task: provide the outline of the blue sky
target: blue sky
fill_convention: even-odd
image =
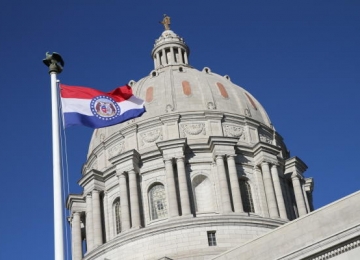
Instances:
[[[87,0],[41,1],[0,0],[0,108],[2,112],[0,160],[2,181],[0,236],[0,259],[53,259],[53,225],[50,79],[46,68],[42,63],[46,51],[61,53],[65,61],[65,69],[59,77],[64,84],[88,86],[108,91],[133,79],[137,81],[154,69],[150,54],[155,39],[159,37],[164,28],[158,23],[164,13],[171,15],[173,31],[183,37],[191,49],[190,64],[200,70],[206,66],[216,73],[230,76],[233,82],[245,88],[259,100],[267,111],[276,129],[283,137],[292,156],[299,156],[309,167],[305,175],[315,179],[314,204],[318,208],[358,190],[360,183],[359,161],[360,77],[360,2],[356,0],[248,1],[221,1],[155,0],[120,1],[112,0],[101,1]],[[68,154],[69,188],[73,194],[81,191],[77,183],[81,175],[81,167],[85,160],[92,129],[76,127],[66,130]]]

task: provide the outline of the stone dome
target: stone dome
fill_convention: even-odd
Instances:
[[[282,138],[274,129],[263,107],[249,92],[231,82],[229,77],[215,74],[208,67],[200,71],[191,67],[188,60],[189,50],[183,39],[170,30],[165,30],[156,41],[152,53],[155,68],[145,77],[136,82],[129,81],[135,95],[145,100],[146,112],[142,116],[120,124],[95,130],[91,140],[87,159],[82,170],[82,176],[78,183],[83,189],[81,194],[70,194],[66,204],[71,213],[73,260],[134,259],[210,259],[260,236],[312,210],[312,179],[303,176],[307,166],[297,157],[290,157]]]
[[[228,75],[222,76],[212,72],[210,68],[206,67],[200,71],[190,66],[188,61],[189,49],[183,39],[170,30],[165,30],[155,42],[152,52],[152,56],[154,60],[154,69],[145,77],[137,81],[131,80],[128,84],[132,87],[134,95],[145,100],[146,112],[142,117],[111,127],[96,130],[93,135],[89,150],[89,154],[99,144],[116,132],[128,127],[134,123],[138,124],[154,119],[156,120],[165,116],[177,115],[181,117],[194,113],[198,115],[203,114],[223,116],[235,116],[239,118],[246,118],[272,129],[272,124],[263,106],[247,91],[241,87],[233,83]],[[167,137],[163,135],[162,140]],[[198,120],[194,118],[190,120]]]
[[[266,112],[260,103],[247,91],[231,82],[229,76],[221,76],[212,72],[210,68],[205,67],[202,71],[186,66],[179,65],[166,67],[153,71],[149,75],[133,85],[133,90],[135,94],[146,101],[146,106],[147,112],[143,118],[157,117],[166,113],[193,111],[206,111],[210,110],[235,114],[251,118],[265,125],[271,127],[271,123]]]

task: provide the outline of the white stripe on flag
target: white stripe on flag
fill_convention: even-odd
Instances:
[[[63,98],[61,99],[62,103],[62,109],[63,113],[74,112],[90,116],[94,116],[93,115],[90,108],[90,104],[91,100],[90,99],[86,99],[68,98]]]

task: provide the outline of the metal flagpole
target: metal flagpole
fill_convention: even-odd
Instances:
[[[49,72],[51,80],[51,91],[52,113],[52,133],[53,155],[53,185],[54,207],[54,248],[55,260],[65,260],[64,247],[63,225],[64,225],[63,207],[62,198],[62,181],[61,170],[60,147],[59,119],[58,114],[58,107],[57,80],[57,74],[61,73],[64,63],[62,57],[58,54],[54,52],[53,54],[46,53],[46,57],[43,61],[45,65],[49,67]]]

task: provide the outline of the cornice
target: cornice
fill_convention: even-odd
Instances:
[[[136,123],[129,125],[128,125],[123,128],[120,130],[123,135],[125,136],[129,134],[129,133],[136,132],[138,127],[138,124],[134,124]]]
[[[147,227],[129,231],[129,232],[120,233],[117,237],[100,246],[86,254],[83,260],[97,259],[105,253],[122,246],[144,238],[177,230],[188,229],[203,227],[209,227],[218,225],[239,226],[252,226],[271,229],[274,229],[286,223],[285,221],[265,218],[254,216],[248,216],[248,214],[243,214],[241,215],[235,214],[233,215],[226,215],[203,217],[198,217],[178,218],[157,222],[156,224],[147,226]]]
[[[317,256],[310,257],[304,260],[323,260],[332,258],[347,252],[360,246],[360,237],[358,237],[354,239],[341,244],[337,246],[331,248],[331,250],[327,250],[321,253],[316,255]]]
[[[120,132],[122,131],[118,131],[114,133],[111,136],[105,140],[104,143],[105,149],[109,148],[112,145],[117,142],[121,141],[125,139],[125,136]]]
[[[263,142],[259,142],[253,147],[253,151],[255,163],[255,165],[259,165],[264,162],[269,163],[275,165],[279,165],[279,161],[278,156],[281,151],[281,148],[268,143]]]
[[[128,151],[127,151],[115,156],[111,158],[109,158],[109,160],[112,164],[116,165],[121,164],[128,161],[128,160],[132,160],[136,163],[138,163],[140,159],[140,155],[137,150],[133,149]]]
[[[258,142],[258,143],[254,145],[252,150],[253,150],[255,156],[261,152],[265,152],[276,156],[281,152],[281,148],[271,144],[264,142]]]
[[[162,121],[158,118],[154,119],[155,118],[150,118],[152,119],[149,119],[142,121],[138,123],[138,129],[137,127],[138,132],[145,130],[150,129],[157,127],[159,127],[163,125]]]
[[[84,188],[86,185],[92,181],[96,181],[98,182],[94,185],[98,186],[95,188],[98,188],[103,189],[104,177],[104,173],[100,171],[93,169],[92,169],[86,173],[78,182],[79,185]],[[100,182],[103,185],[99,185]]]
[[[238,141],[238,139],[237,137],[233,137],[215,136],[210,136],[208,139],[208,144],[210,148],[211,151],[213,151],[214,147],[217,146],[228,146],[235,147]]]
[[[159,117],[160,120],[163,124],[171,122],[179,122],[180,116],[179,114],[166,114]]]
[[[206,112],[205,113],[205,118],[209,120],[222,120],[224,118],[224,114],[223,112],[213,111],[208,111]]]
[[[79,203],[79,204],[84,203],[85,203],[84,196],[83,194],[69,194],[66,200],[66,207],[68,210],[72,210],[74,204]]]
[[[295,156],[296,157],[292,157],[286,160],[285,161],[285,174],[292,173],[296,173],[301,175],[306,171],[308,167],[307,166],[300,158]]]
[[[360,246],[360,224],[326,238],[310,245],[305,248],[303,248],[277,259],[286,260],[300,259],[309,260],[321,260],[330,259],[336,256],[344,253],[352,249],[354,249]]]
[[[159,149],[155,149],[151,148],[149,150],[141,151],[141,159],[143,163],[145,163],[152,160],[156,160],[158,158],[162,158],[162,154],[160,150]]]
[[[245,116],[233,114],[225,113],[223,113],[223,122],[230,123],[232,123],[241,125],[245,126],[245,124],[246,120],[247,120]]]
[[[198,119],[204,120],[206,119],[204,111],[192,111],[190,112],[186,112],[180,113],[180,122],[189,121],[193,121],[200,120]]]
[[[185,149],[185,147],[187,143],[187,139],[185,138],[181,138],[177,139],[174,139],[157,142],[156,144],[160,151],[162,152],[166,150],[177,148],[180,148]]]
[[[314,188],[314,182],[313,178],[309,177],[310,178],[305,178],[305,183],[304,185],[305,191],[312,193],[312,192]]]

